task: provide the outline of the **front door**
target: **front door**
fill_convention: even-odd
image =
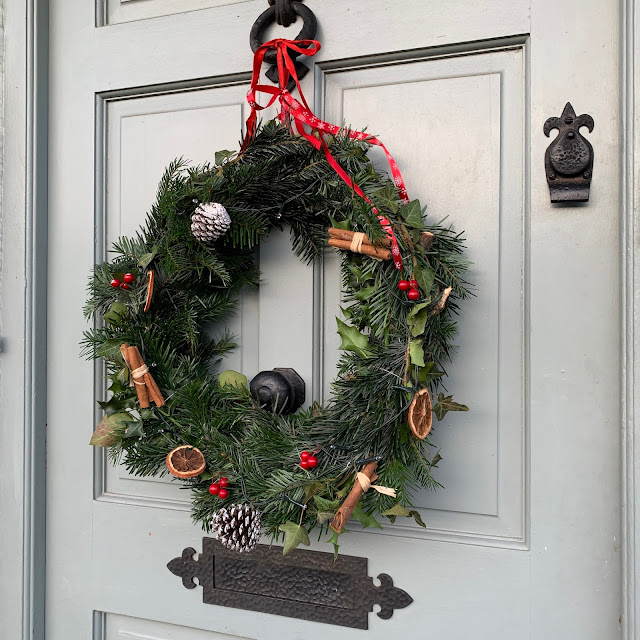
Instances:
[[[366,0],[307,0],[317,17],[322,48],[302,86],[319,117],[375,133],[386,143],[403,171],[410,195],[425,203],[430,221],[447,220],[466,235],[476,297],[462,305],[458,351],[449,373],[451,385],[471,412],[447,415],[434,435],[443,458],[437,478],[446,488],[417,497],[426,529],[399,520],[380,531],[355,531],[341,538],[341,553],[369,558],[370,576],[387,572],[415,601],[385,622],[371,613],[368,632],[204,604],[200,590],[186,590],[165,565],[188,545],[201,550],[202,532],[191,523],[186,493],[167,479],[132,478],[87,445],[96,420],[95,401],[105,395],[101,370],[78,357],[84,322],[85,279],[116,237],[133,233],[144,218],[165,165],[180,155],[195,163],[212,160],[215,150],[235,149],[248,113],[246,99],[252,55],[248,45],[250,26],[267,5],[261,0],[58,0],[50,6],[49,227],[47,549],[47,637],[51,640],[219,640],[233,637],[260,640],[387,637],[513,640],[609,640],[618,636],[621,601],[619,543],[619,244],[618,3],[598,0],[409,0],[400,3]],[[340,294],[337,257],[329,255],[323,263],[305,267],[292,255],[288,234],[274,235],[260,247],[261,288],[243,298],[232,327],[241,344],[226,365],[250,375],[279,366],[295,368],[307,382],[308,400],[326,397],[338,357],[334,329]],[[544,167],[544,120],[559,115],[567,101],[594,118],[595,165],[589,204],[562,207],[551,205]],[[269,33],[295,38],[300,23]],[[312,539],[312,549],[331,550]]]

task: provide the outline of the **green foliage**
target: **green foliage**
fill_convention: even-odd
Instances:
[[[325,251],[327,225],[365,232],[373,241],[387,237],[374,211],[337,176],[322,153],[277,123],[266,123],[242,153],[217,152],[214,165],[189,167],[180,159],[167,166],[145,224],[134,237],[118,239],[109,262],[96,265],[89,283],[85,314],[96,321],[81,343],[86,357],[105,359],[110,396],[102,405],[105,414],[92,443],[109,447],[110,457],[141,477],[166,473],[165,458],[170,449],[186,443],[202,449],[208,470],[197,478],[180,482],[191,492],[192,517],[209,531],[212,515],[225,501],[210,495],[207,488],[215,471],[233,480],[228,502],[249,502],[261,511],[265,531],[276,540],[284,536],[285,552],[309,542],[308,533],[317,526],[322,534],[349,490],[363,459],[378,457],[379,483],[397,489],[396,500],[369,490],[353,515],[365,526],[380,527],[375,514],[420,516],[410,508],[415,490],[439,486],[432,473],[441,456],[429,454],[430,440],[416,441],[406,423],[406,410],[414,392],[428,386],[436,394],[452,352],[458,301],[469,296],[462,236],[440,224],[426,224],[419,201],[402,204],[391,180],[376,171],[367,156],[368,144],[339,135],[330,140],[331,153],[393,225],[403,258],[404,270],[396,270],[392,261],[381,262],[350,252],[342,253],[343,320],[337,319],[342,351],[330,402],[285,417],[263,409],[250,396],[245,375],[229,370],[216,375],[217,361],[234,347],[233,337],[220,328],[234,311],[238,292],[260,282],[254,252],[262,237],[289,225],[294,252],[307,263]],[[138,346],[167,402],[164,407],[140,410],[119,349],[123,341]],[[201,202],[222,202],[232,218],[231,230],[213,243],[201,243],[190,233],[190,217]],[[423,298],[414,305],[397,288],[399,279],[417,279]],[[149,313],[144,313],[146,269],[155,270],[154,296]],[[467,409],[441,393],[434,408],[439,419],[446,411]],[[112,277],[129,271],[137,276],[129,291],[110,287]],[[305,471],[298,465],[302,450],[318,451],[318,467]],[[435,234],[428,252],[417,243],[423,229]],[[453,287],[444,309],[438,313],[436,305],[446,287]],[[338,551],[338,533],[328,539]]]
[[[307,530],[302,526],[289,521],[284,524],[279,526],[279,530],[283,532],[285,536],[283,552],[283,555],[286,555],[301,544],[307,546],[311,544]]]

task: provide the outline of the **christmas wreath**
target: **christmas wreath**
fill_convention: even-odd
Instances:
[[[82,340],[86,356],[105,360],[110,395],[90,443],[109,448],[110,457],[141,477],[169,472],[182,480],[191,492],[192,518],[231,548],[249,551],[263,532],[276,539],[284,535],[284,553],[309,541],[309,532],[317,526],[338,549],[338,538],[350,516],[367,527],[380,527],[378,514],[391,520],[406,515],[424,527],[411,496],[420,487],[437,488],[433,472],[441,458],[430,441],[433,413],[440,421],[448,411],[468,410],[441,389],[456,330],[457,301],[469,296],[462,236],[446,225],[425,223],[419,201],[407,202],[398,181],[375,169],[367,154],[375,138],[347,130],[298,129],[303,135],[292,135],[290,123],[271,121],[259,128],[253,122],[240,153],[216,152],[214,164],[191,168],[179,159],[167,168],[146,221],[135,237],[120,238],[113,246],[114,258],[93,268],[85,314],[97,321]],[[242,372],[220,371],[219,361],[235,346],[224,326],[242,288],[259,286],[255,249],[263,237],[284,227],[289,228],[294,252],[306,263],[322,255],[328,242],[342,251],[341,270],[344,306],[337,324],[342,353],[330,400],[291,412],[300,403],[277,387],[291,383],[289,370],[280,370],[268,382],[252,379],[251,390]],[[282,88],[280,98],[300,105]]]

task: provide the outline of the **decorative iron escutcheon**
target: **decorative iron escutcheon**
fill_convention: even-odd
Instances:
[[[544,125],[544,133],[548,138],[552,129],[558,129],[559,133],[546,150],[545,157],[545,169],[551,197],[551,202],[584,202],[589,200],[589,192],[593,169],[594,155],[592,145],[580,134],[580,128],[586,126],[590,133],[594,127],[594,120],[588,113],[577,116],[572,106],[568,101],[561,116],[547,119]]]
[[[391,618],[394,610],[408,606],[413,600],[406,592],[394,586],[392,578],[386,574],[379,574],[380,586],[374,586],[372,577],[368,576],[368,558],[341,555],[334,561],[332,553],[296,550],[283,557],[281,548],[258,544],[252,552],[244,554],[228,550],[213,538],[203,537],[203,552],[194,559],[196,550],[191,547],[184,549],[181,556],[170,561],[167,566],[172,573],[181,578],[185,588],[196,588],[195,577],[203,588],[203,603],[218,605],[361,629],[368,629],[368,614],[377,603],[381,608],[377,615],[384,620]]]

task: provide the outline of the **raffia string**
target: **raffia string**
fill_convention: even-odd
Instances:
[[[362,253],[362,247],[365,236],[365,234],[361,232],[355,232],[351,241],[350,250],[356,253]]]
[[[141,385],[145,385],[144,378],[145,374],[149,373],[149,368],[145,363],[143,365],[133,370],[131,373],[132,378],[135,384]],[[138,380],[143,380],[139,383]]]
[[[365,493],[371,488],[382,494],[393,497],[396,497],[396,490],[392,488],[372,484],[370,479],[365,473],[359,472],[356,474],[356,478]]]

